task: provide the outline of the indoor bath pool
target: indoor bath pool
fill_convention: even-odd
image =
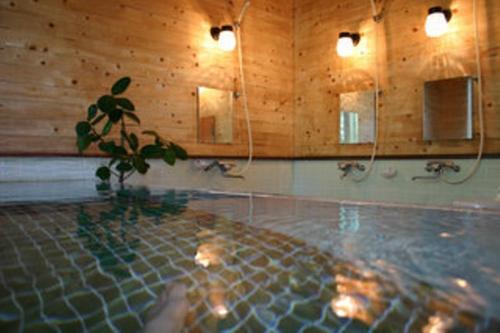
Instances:
[[[148,314],[171,286],[186,288],[183,297],[171,300],[175,309],[187,304],[186,311],[177,311],[176,319],[184,332],[500,332],[500,216],[498,212],[434,209],[316,201],[287,197],[199,192],[136,189],[76,200],[40,201],[3,203],[0,208],[0,332],[139,332],[145,330]]]

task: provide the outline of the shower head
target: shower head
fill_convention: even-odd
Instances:
[[[245,0],[244,4],[243,5],[237,20],[235,23],[235,26],[238,27],[240,26],[245,15],[247,10],[251,3],[250,0]]]

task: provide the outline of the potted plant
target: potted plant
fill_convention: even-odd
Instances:
[[[137,134],[131,131],[128,126],[128,121],[140,125],[140,121],[133,103],[123,95],[131,83],[131,78],[123,77],[112,86],[110,93],[100,97],[95,104],[89,106],[86,120],[78,122],[75,128],[77,135],[77,146],[80,153],[84,152],[93,144],[97,145],[100,151],[111,157],[106,166],[99,167],[96,171],[96,176],[104,183],[109,185],[112,175],[117,178],[121,186],[126,179],[136,172],[144,174],[150,169],[149,159],[162,158],[168,165],[173,166],[177,159],[186,160],[188,156],[186,151],[182,147],[171,141],[163,138],[156,132],[151,130],[142,131],[142,134],[151,137],[153,142],[142,146]],[[116,141],[108,137],[115,126],[119,128],[120,138]]]

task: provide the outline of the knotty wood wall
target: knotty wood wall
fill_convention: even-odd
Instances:
[[[74,124],[84,117],[87,105],[107,90],[117,78],[129,74],[135,81],[127,95],[135,102],[143,121],[142,129],[154,129],[186,146],[191,155],[214,156],[247,156],[247,140],[241,100],[236,105],[235,145],[209,145],[196,143],[196,86],[205,86],[226,89],[238,89],[237,54],[220,52],[209,34],[209,26],[231,22],[240,9],[242,0],[114,0],[0,0],[0,154],[76,154]],[[375,63],[374,30],[369,0],[253,0],[243,26],[243,43],[256,157],[318,157],[368,155],[372,145],[338,145],[339,93],[373,88]],[[378,28],[378,64],[382,92],[380,102],[380,155],[475,154],[478,142],[456,141],[427,143],[422,141],[422,87],[425,80],[475,74],[471,0],[378,0],[378,9],[385,8],[385,18]],[[500,153],[500,19],[500,0],[478,0],[480,7],[481,58],[485,83],[486,153]],[[454,13],[448,34],[438,39],[428,39],[423,30],[427,9],[434,5],[450,6]],[[363,40],[352,58],[340,59],[335,50],[338,31],[360,31]]]
[[[369,0],[295,0],[295,140],[296,156],[303,157],[370,155],[372,145],[339,145],[339,93],[352,91],[374,89],[374,74],[377,67],[380,77],[382,93],[380,100],[380,155],[473,154],[477,152],[478,141],[452,141],[428,143],[422,141],[423,81],[475,74],[475,62],[473,24],[471,0],[377,0],[378,10],[385,8],[385,17],[376,29],[378,41],[378,62],[375,68],[374,39],[375,35]],[[486,140],[486,152],[500,154],[500,0],[478,0],[480,21],[481,59],[484,75]],[[424,26],[427,9],[436,5],[452,8],[453,14],[448,34],[440,38],[430,39],[425,35]],[[339,58],[336,53],[336,40],[340,31],[361,32],[362,38],[353,57],[346,59]]]
[[[241,99],[236,104],[235,145],[211,145],[197,144],[196,113],[196,86],[203,86],[231,90],[239,88],[237,52],[224,53],[217,48],[209,33],[210,26],[233,22],[241,7],[242,0],[113,0],[0,0],[0,154],[76,154],[74,126],[77,121],[84,118],[87,106],[106,91],[117,78],[128,75],[133,78],[133,85],[126,95],[134,101],[143,122],[142,129],[154,129],[184,145],[191,155],[247,156],[247,139]],[[293,153],[293,8],[290,0],[253,0],[243,25],[243,44],[256,156],[290,157]]]

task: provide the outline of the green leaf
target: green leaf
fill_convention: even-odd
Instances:
[[[127,154],[127,153],[126,149],[122,146],[115,146],[112,153],[115,156],[126,156]]]
[[[107,153],[112,154],[115,148],[115,143],[112,141],[108,142],[101,142],[98,146],[100,150]]]
[[[97,105],[93,104],[88,108],[88,113],[87,120],[90,121],[97,115],[98,110]]]
[[[174,152],[177,158],[181,159],[182,160],[186,160],[188,159],[188,155],[185,149],[178,145],[172,142],[170,144],[170,150],[171,148]]]
[[[124,112],[124,115],[138,124],[140,124],[140,120],[134,113],[128,112]]]
[[[136,151],[138,147],[138,139],[136,135],[134,133],[130,133],[130,135],[129,135],[123,130],[121,130],[121,135],[127,142],[130,148],[134,151]]]
[[[111,167],[118,161],[120,160],[117,158],[112,158],[110,162],[108,163],[108,167]]]
[[[106,115],[104,114],[102,114],[100,115],[92,121],[91,125],[95,125],[99,123],[100,121],[106,117]]]
[[[153,136],[158,139],[159,138],[161,138],[157,132],[152,130],[147,130],[142,132],[143,134]]]
[[[112,86],[111,91],[113,95],[117,95],[122,93],[127,89],[131,82],[131,79],[128,77],[124,77],[120,79]]]
[[[139,173],[144,174],[146,173],[149,167],[149,164],[146,163],[144,159],[141,155],[134,155],[133,160],[133,166],[136,168]]]
[[[103,167],[98,168],[96,172],[96,176],[102,180],[103,181],[109,180],[111,173],[109,168],[105,166],[101,166]]]
[[[109,113],[116,109],[116,100],[113,96],[105,95],[101,97],[100,97],[96,105],[100,108],[99,109],[106,113]]]
[[[77,141],[77,146],[80,153],[81,153],[86,149],[88,148],[92,141],[91,137],[87,135],[83,136],[78,136]]]
[[[119,109],[115,109],[107,114],[111,122],[116,123],[120,121],[122,117],[123,113],[123,111]]]
[[[116,101],[117,105],[118,105],[127,110],[133,111],[135,110],[135,106],[134,105],[129,99],[125,98],[117,98]]]
[[[132,132],[129,136],[129,142],[131,149],[135,151],[138,147],[139,145],[139,141],[137,136],[133,133]]]
[[[78,136],[85,136],[89,133],[91,129],[91,125],[88,122],[84,121],[80,121],[82,122],[78,122],[75,128],[76,131]]]
[[[102,134],[100,135],[105,136],[111,131],[113,123],[111,120],[108,120],[108,121],[103,128],[102,133]]]
[[[110,141],[108,142],[101,142],[98,146],[100,150],[111,155],[116,158],[121,158],[128,155],[126,149],[122,146],[116,146],[115,142],[114,141]]]
[[[128,140],[128,138],[129,140],[128,135],[125,130],[121,129],[120,132],[121,136],[124,140]]]
[[[107,182],[102,182],[96,185],[96,190],[99,192],[105,192],[110,190],[111,188],[110,184]]]
[[[166,163],[172,166],[175,164],[176,160],[176,155],[174,151],[170,149],[166,149],[164,152],[163,158]]]
[[[161,146],[155,145],[147,145],[142,148],[141,149],[140,153],[145,159],[156,158],[162,158],[164,154],[164,150]]]
[[[132,170],[133,169],[133,165],[128,162],[122,162],[117,165],[116,169],[121,172],[127,172]]]

